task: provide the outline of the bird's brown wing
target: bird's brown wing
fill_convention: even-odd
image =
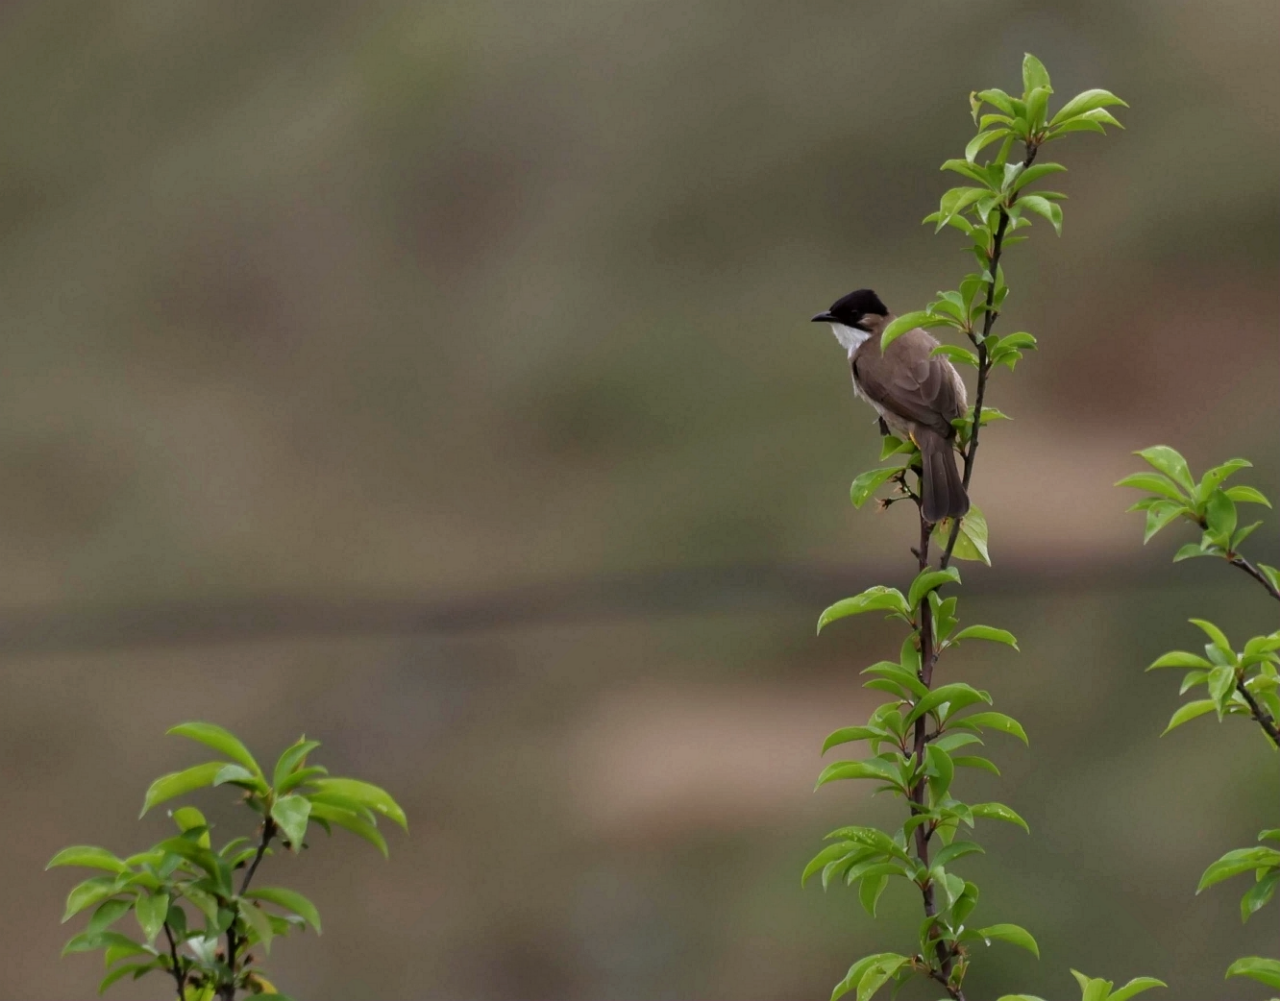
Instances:
[[[865,394],[877,404],[901,418],[932,429],[948,439],[953,435],[952,420],[963,415],[964,406],[956,391],[955,378],[949,362],[930,353],[939,343],[922,329],[916,328],[898,337],[882,355],[877,338],[872,338],[855,353],[853,363],[854,375]]]

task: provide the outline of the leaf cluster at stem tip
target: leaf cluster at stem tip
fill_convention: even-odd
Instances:
[[[319,742],[302,737],[282,752],[269,777],[243,743],[229,731],[207,722],[188,722],[168,730],[212,749],[222,757],[156,778],[146,792],[142,812],[205,787],[231,786],[240,791],[239,801],[256,815],[254,837],[236,837],[214,850],[211,824],[196,806],[183,806],[169,812],[179,833],[125,859],[104,848],[88,845],[65,848],[53,857],[46,868],[73,866],[101,871],[71,888],[62,921],[93,908],[85,930],[67,942],[62,954],[102,950],[107,971],[98,992],[127,977],[135,980],[155,970],[173,978],[179,996],[191,999],[234,998],[238,991],[282,997],[254,963],[248,949],[257,946],[268,953],[274,939],[308,926],[319,935],[322,926],[317,908],[302,893],[283,887],[249,886],[260,865],[278,843],[297,853],[307,846],[306,835],[313,824],[330,833],[335,825],[368,840],[385,856],[388,848],[377,822],[384,818],[408,830],[405,812],[385,790],[360,780],[330,776],[325,768],[308,762]],[[133,912],[137,928],[128,934],[116,923]]]

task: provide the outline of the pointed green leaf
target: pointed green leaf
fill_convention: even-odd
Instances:
[[[899,777],[897,769],[888,762],[877,758],[871,758],[863,761],[845,761],[833,762],[823,769],[815,785],[815,790],[830,781],[853,779],[872,779],[894,783],[898,783]]]
[[[126,883],[117,876],[98,876],[89,878],[72,888],[68,895],[64,914],[61,920],[64,923],[77,913],[106,899],[121,891]]]
[[[1213,665],[1203,657],[1183,651],[1173,651],[1163,655],[1150,665],[1146,670],[1150,670],[1169,667],[1180,668],[1211,669]]]
[[[147,791],[140,816],[144,815],[148,810],[162,802],[175,797],[212,784],[217,774],[226,764],[221,761],[212,761],[160,777],[152,783]]]
[[[241,899],[236,902],[237,909],[246,924],[256,936],[258,941],[262,944],[265,951],[269,953],[272,940],[274,935],[270,920],[265,912],[248,900]]]
[[[1152,492],[1177,502],[1184,503],[1187,499],[1172,480],[1160,474],[1148,473],[1136,473],[1128,476],[1116,482],[1113,486],[1122,487],[1129,487]]]
[[[1017,825],[1029,834],[1029,828],[1025,821],[1012,809],[1002,804],[991,802],[993,803],[974,804],[971,808],[974,817],[1000,820]]]
[[[317,790],[349,797],[359,802],[376,813],[394,822],[404,830],[408,831],[407,818],[403,810],[387,791],[364,781],[347,778],[324,778],[314,780],[309,784]]]
[[[1226,977],[1241,976],[1247,976],[1259,981],[1271,987],[1280,989],[1280,960],[1258,957],[1246,957],[1237,960],[1229,967],[1226,973]]]
[[[1280,868],[1266,874],[1248,891],[1244,895],[1241,900],[1241,914],[1242,922],[1246,920],[1254,913],[1271,900],[1275,893],[1280,880]]]
[[[964,628],[950,640],[951,645],[966,639],[979,639],[1002,643],[1018,650],[1016,638],[1010,631],[983,625],[975,625]]]
[[[860,508],[882,484],[894,476],[902,472],[903,467],[895,466],[891,467],[883,467],[864,472],[855,478],[850,489],[850,498],[854,508]]]
[[[152,943],[162,927],[169,908],[170,899],[168,893],[162,892],[154,894],[139,895],[135,908],[137,920],[141,929],[145,940],[148,945]]]
[[[989,942],[993,939],[1004,941],[1016,945],[1029,951],[1039,958],[1038,946],[1033,937],[1024,929],[1014,924],[1002,923],[983,928],[978,930],[978,934]]]
[[[912,610],[916,609],[927,593],[948,583],[960,583],[959,571],[953,567],[949,567],[945,570],[926,570],[919,573],[909,588],[908,603]]]
[[[1235,503],[1252,503],[1259,504],[1269,507],[1273,507],[1267,497],[1253,487],[1242,485],[1227,488],[1223,491],[1224,495]]]
[[[821,747],[823,755],[832,747],[846,743],[861,740],[888,739],[889,735],[883,728],[864,726],[853,726],[839,729],[828,736]]]
[[[1030,745],[1024,729],[1014,718],[999,712],[979,712],[966,717],[959,722],[967,725],[981,728],[994,730],[1014,736],[1026,745]]]
[[[1163,736],[1178,727],[1189,721],[1216,709],[1216,702],[1212,699],[1205,699],[1184,704],[1174,713],[1161,736]]]
[[[1193,494],[1196,488],[1196,484],[1190,473],[1187,463],[1181,454],[1167,446],[1160,445],[1147,448],[1133,453],[1141,457],[1160,473],[1170,478],[1189,495]]]
[[[59,866],[75,866],[102,869],[115,873],[125,872],[128,868],[123,861],[107,850],[96,846],[72,846],[59,851],[46,866],[46,870]]]
[[[251,771],[256,776],[262,779],[263,773],[256,761],[241,741],[228,731],[216,725],[203,722],[188,722],[171,728],[166,734],[183,736],[202,743],[220,752]]]
[[[318,935],[321,931],[320,917],[315,905],[305,896],[295,891],[284,888],[265,887],[249,891],[244,896],[257,900],[264,900],[277,905],[298,915],[311,925]]]
[[[1128,107],[1127,103],[1108,91],[1100,89],[1091,89],[1078,94],[1069,101],[1054,115],[1049,124],[1054,127],[1086,112],[1099,108],[1116,105]]]
[[[311,818],[324,821],[341,827],[372,843],[384,857],[388,857],[389,853],[385,839],[377,828],[348,811],[322,803],[312,803]]]
[[[938,708],[945,703],[950,705],[949,713],[953,714],[966,706],[981,702],[991,703],[991,698],[989,693],[975,689],[964,683],[951,683],[933,690],[918,702],[907,717],[908,723]]]
[[[87,934],[95,934],[103,931],[134,907],[134,899],[131,895],[128,899],[115,898],[106,900],[98,906],[85,928]]]
[[[1111,993],[1107,1001],[1127,1001],[1139,993],[1157,987],[1163,988],[1168,987],[1165,983],[1157,979],[1149,977],[1138,977],[1131,980],[1119,989]]]
[[[881,348],[882,352],[899,336],[917,327],[929,327],[945,325],[946,321],[935,316],[925,311],[913,311],[898,317],[888,324],[881,335]],[[966,190],[978,190],[976,189],[962,189]]]
[[[1214,646],[1229,656],[1234,655],[1230,642],[1222,631],[1212,623],[1205,620],[1192,618],[1190,622],[1198,627],[1208,635]]]
[[[860,902],[869,915],[874,918],[878,901],[888,883],[889,877],[886,873],[878,875],[864,876],[860,884],[859,893]]]
[[[1245,872],[1272,867],[1280,867],[1280,851],[1265,847],[1253,847],[1230,851],[1209,866],[1203,874],[1196,890],[1197,894],[1222,881]]]
[[[848,616],[876,610],[886,610],[907,617],[909,611],[906,600],[898,590],[877,585],[856,596],[842,600],[829,607],[821,614],[818,625],[818,633],[829,623]]]
[[[271,817],[280,827],[292,850],[296,853],[301,851],[312,806],[311,802],[304,796],[291,794],[276,800],[271,807]]]

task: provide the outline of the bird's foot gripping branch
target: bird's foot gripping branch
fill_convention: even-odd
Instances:
[[[1052,113],[1050,76],[1037,58],[1025,56],[1021,97],[992,89],[971,95],[976,134],[961,157],[942,164],[967,182],[944,193],[939,207],[924,221],[957,229],[968,239],[977,268],[922,310],[893,318],[869,289],[852,293],[812,319],[828,323],[849,353],[856,389],[875,404],[888,431],[881,458],[902,461],[863,473],[852,482],[851,500],[859,508],[883,486],[893,487],[883,506],[907,499],[917,507],[916,575],[906,591],[879,585],[829,607],[821,616],[818,627],[864,612],[886,613],[907,631],[897,658],[866,667],[867,687],[889,695],[864,724],[831,733],[822,749],[866,741],[868,756],[830,764],[820,773],[818,786],[845,779],[866,779],[903,800],[904,821],[892,832],[861,824],[838,828],[804,871],[802,882],[819,873],[823,885],[856,885],[863,908],[874,917],[881,894],[897,882],[912,884],[924,911],[916,941],[903,952],[878,952],[855,961],[833,992],[833,1000],[849,992],[866,1001],[884,986],[918,976],[935,981],[951,998],[964,1001],[964,979],[978,948],[1002,941],[1039,953],[1033,936],[1017,924],[975,921],[980,890],[957,871],[967,856],[984,850],[968,836],[978,820],[998,820],[1028,829],[1019,814],[999,802],[970,803],[959,798],[957,787],[964,768],[1000,773],[993,762],[974,752],[992,732],[1027,740],[1019,722],[991,709],[992,695],[960,681],[934,684],[940,656],[956,644],[980,640],[1018,648],[1012,633],[988,625],[961,626],[957,596],[941,594],[961,581],[952,558],[989,561],[987,521],[968,500],[982,428],[1006,415],[986,404],[990,378],[1000,365],[1011,369],[1037,341],[1026,331],[998,336],[993,330],[1008,295],[1002,255],[1038,217],[1061,233],[1063,195],[1036,186],[1065,167],[1036,160],[1045,145],[1075,131],[1101,132],[1118,121],[1105,109],[1125,103],[1105,90],[1086,90]],[[1124,1000],[1160,982],[1143,977],[1112,993],[1110,983],[1077,975],[1086,998]],[[968,344],[937,344],[922,328],[950,328]],[[952,475],[955,448],[964,464],[958,491],[929,478]],[[972,408],[955,365],[977,371]],[[951,468],[933,463],[941,439]],[[921,428],[932,436],[921,454]]]
[[[191,722],[168,731],[211,747],[221,758],[160,777],[148,788],[142,811],[205,787],[227,785],[241,790],[239,801],[258,817],[253,837],[236,837],[214,851],[209,822],[198,808],[186,805],[170,812],[179,833],[125,859],[97,846],[72,846],[57,853],[47,866],[76,866],[102,871],[71,888],[63,922],[93,907],[86,929],[66,943],[63,954],[102,950],[107,971],[98,992],[127,977],[135,980],[155,971],[171,978],[178,1001],[232,1001],[242,993],[284,999],[264,975],[251,949],[269,952],[274,939],[308,927],[320,934],[320,914],[304,895],[288,888],[252,886],[260,866],[277,845],[297,853],[306,847],[308,829],[341,827],[372,843],[385,857],[388,846],[377,824],[380,817],[408,829],[404,811],[385,790],[359,780],[329,776],[327,769],[307,760],[320,743],[302,738],[282,752],[269,778],[242,742],[228,731],[209,723]],[[132,928],[116,924],[132,912]]]

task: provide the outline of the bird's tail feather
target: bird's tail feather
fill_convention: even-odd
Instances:
[[[933,524],[949,517],[960,518],[969,510],[970,504],[956,462],[952,441],[932,431],[921,429],[914,435],[921,450],[923,475],[922,494],[922,512],[925,519]]]

